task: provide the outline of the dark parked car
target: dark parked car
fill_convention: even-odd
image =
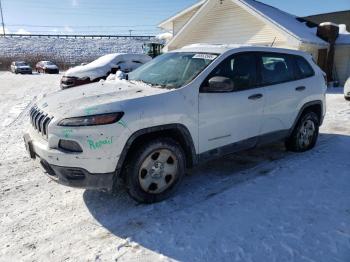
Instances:
[[[15,61],[11,63],[11,72],[16,74],[20,73],[21,74],[32,74],[32,70],[31,66],[26,63],[27,62],[21,61]]]
[[[59,70],[58,66],[53,63],[49,61],[41,61],[36,64],[36,71],[39,73],[56,74],[60,73],[59,72]]]

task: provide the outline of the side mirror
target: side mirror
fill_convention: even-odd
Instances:
[[[211,92],[215,93],[216,92],[230,92],[234,91],[234,82],[229,78],[220,76],[217,76],[210,78],[208,82],[209,83],[209,87],[203,87],[201,91],[210,93]]]

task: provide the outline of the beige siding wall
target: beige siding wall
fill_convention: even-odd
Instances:
[[[307,44],[301,44],[301,45],[298,49],[303,51],[312,55],[315,61],[318,61],[318,49],[321,48],[326,48],[324,47],[320,47],[315,45]]]
[[[236,5],[232,1],[226,0],[221,4],[217,0],[215,4],[203,17],[201,22],[194,26],[183,35],[179,35],[179,38],[173,43],[175,44],[169,46],[169,50],[178,48],[188,44],[199,43],[230,43],[253,44],[268,45],[275,41],[274,47],[275,46],[288,48],[290,45],[285,36],[273,27],[265,23],[252,15],[242,8]]]
[[[200,8],[201,7],[199,7],[187,13],[177,19],[173,21],[173,30],[174,34],[172,35],[176,35],[182,28],[190,19]]]
[[[335,58],[334,71],[335,77],[340,80],[339,81],[342,86],[344,85],[347,78],[350,77],[350,45],[337,45],[335,51]]]

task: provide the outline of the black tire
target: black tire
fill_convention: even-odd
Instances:
[[[310,150],[315,147],[318,138],[320,121],[316,113],[311,111],[307,111],[301,116],[292,133],[290,137],[286,141],[285,145],[286,145],[287,150],[294,152],[304,152]],[[309,124],[313,125],[314,128],[306,128],[306,125],[311,125]],[[308,129],[309,134],[304,134],[303,130]],[[307,141],[307,143],[304,142]]]
[[[153,203],[163,201],[172,195],[180,184],[185,174],[185,155],[183,149],[177,142],[170,138],[159,138],[146,143],[141,146],[134,151],[129,159],[127,159],[127,164],[125,168],[125,179],[127,190],[130,196],[135,200],[142,203]],[[146,168],[140,169],[151,156],[153,163],[158,162],[157,159],[152,158],[161,150],[172,153],[172,157],[177,158],[172,160],[174,162],[169,164],[167,159],[165,165],[171,165],[176,163],[176,172],[171,176],[171,180],[168,181],[168,175],[163,171],[160,172],[163,174],[157,174],[159,178],[153,178],[152,170],[144,175]],[[147,180],[151,179],[152,182],[148,188],[148,191],[157,190],[150,187],[153,186],[158,187],[157,181],[154,184],[154,179],[164,179],[166,182],[164,191],[157,193],[146,192],[141,183],[146,176],[148,176]],[[154,165],[150,164],[153,169]]]
[[[350,101],[350,97],[345,97],[344,95],[345,100]]]

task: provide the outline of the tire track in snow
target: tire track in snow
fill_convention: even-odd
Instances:
[[[3,156],[7,153],[10,146],[16,144],[14,143],[20,139],[20,135],[24,131],[17,129],[15,131],[11,128],[24,119],[27,115],[29,111],[29,109],[37,99],[36,95],[24,108],[12,122],[4,127],[5,131],[1,136],[2,138],[7,137],[5,141],[3,139],[3,143],[1,144],[0,151],[1,149],[0,159],[3,159]],[[20,134],[18,132],[22,132]]]
[[[6,128],[10,127],[24,117],[28,112],[31,107],[37,99],[37,96],[35,96],[32,100],[31,99],[29,103],[27,103],[27,104],[24,108],[14,120],[4,127]]]

